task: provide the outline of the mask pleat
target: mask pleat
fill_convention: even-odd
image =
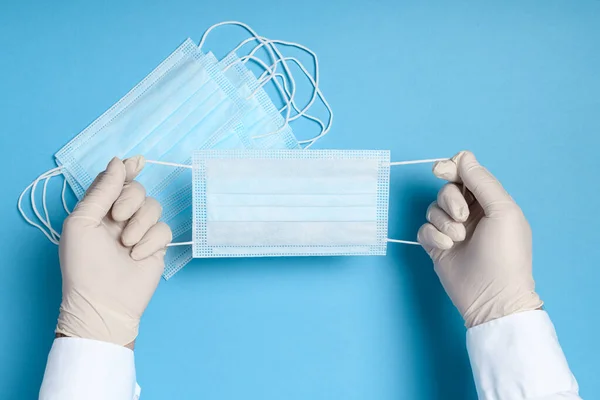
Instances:
[[[195,257],[225,257],[318,255],[350,255],[385,254],[386,245],[389,180],[389,151],[357,151],[241,150],[237,151],[199,151],[195,153],[193,163],[193,207],[195,231],[193,252]]]

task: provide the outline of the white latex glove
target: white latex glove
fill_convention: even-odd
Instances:
[[[451,160],[437,162],[432,169],[435,175],[450,182],[440,190],[437,201],[431,204],[427,212],[427,223],[420,228],[417,238],[433,260],[435,269],[444,288],[463,317],[467,328],[515,313],[540,308],[543,303],[535,292],[532,270],[532,243],[530,227],[521,210],[500,184],[485,168],[480,165],[472,153],[464,151],[458,154]],[[468,190],[465,197],[457,184],[462,182]]]
[[[167,225],[158,221],[162,212],[161,206],[155,199],[147,197],[142,185],[133,180],[144,166],[144,159],[140,156],[123,161],[114,158],[88,189],[85,196],[64,223],[59,249],[63,286],[63,296],[56,332],[61,335],[99,340],[132,347],[137,336],[140,319],[157,286],[164,268],[164,257],[167,245],[171,240],[171,231]]]

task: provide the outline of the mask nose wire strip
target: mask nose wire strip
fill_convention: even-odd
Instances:
[[[390,166],[409,165],[427,163],[431,163],[448,160],[448,158],[436,158],[434,159],[412,160],[408,161],[394,162],[389,163]],[[413,241],[394,239],[387,238],[386,241],[391,243],[395,243],[413,245],[419,246],[421,245],[418,241]]]
[[[192,240],[187,242],[179,242],[171,243],[167,244],[167,247],[180,246],[194,245],[193,244]]]
[[[53,244],[58,245],[59,241],[61,235],[52,227],[47,206],[47,186],[50,179],[62,174],[63,166],[59,166],[45,172],[40,175],[23,190],[19,196],[17,204],[18,211],[26,222],[41,231]],[[30,191],[29,195],[31,203],[31,207],[39,223],[27,216],[23,207],[23,200],[28,191]],[[39,211],[36,204],[35,197],[36,190],[38,185],[41,181],[44,181],[42,188],[42,204],[43,216]],[[157,164],[181,168],[193,169],[191,165],[172,163],[168,162],[147,160],[146,162],[150,164]],[[63,207],[68,214],[70,214],[65,198],[67,181],[64,180],[61,194]]]

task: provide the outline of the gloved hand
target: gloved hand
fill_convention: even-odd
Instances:
[[[417,238],[433,260],[435,269],[444,288],[463,317],[467,328],[518,312],[539,309],[543,303],[535,292],[532,271],[532,243],[530,227],[521,210],[500,184],[485,168],[480,165],[472,153],[464,151],[449,160],[436,163],[433,169],[435,175],[450,182],[441,189],[436,202],[432,203],[427,212],[427,223],[420,228]],[[464,196],[459,185],[462,181],[468,190]]]
[[[141,317],[157,286],[164,268],[164,257],[167,245],[171,240],[171,231],[167,225],[158,221],[162,212],[160,204],[154,199],[146,196],[144,186],[133,180],[144,166],[144,159],[139,156],[124,161],[114,158],[88,189],[85,196],[64,223],[59,249],[63,286],[63,296],[56,332],[66,336],[93,339],[133,347]]]

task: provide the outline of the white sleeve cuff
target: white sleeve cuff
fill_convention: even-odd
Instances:
[[[559,344],[553,324],[545,311],[536,310],[514,314],[471,328],[467,331],[467,345],[479,398],[483,400],[500,400],[509,399],[514,400],[548,398],[553,395],[562,395],[569,399],[579,399],[577,383],[569,368],[565,357]]]
[[[139,397],[140,389],[136,382],[134,359],[133,351],[124,347],[109,343],[94,340],[77,338],[56,338],[49,353],[46,369],[40,392],[39,400],[73,400],[77,399],[102,400],[134,400]]]

